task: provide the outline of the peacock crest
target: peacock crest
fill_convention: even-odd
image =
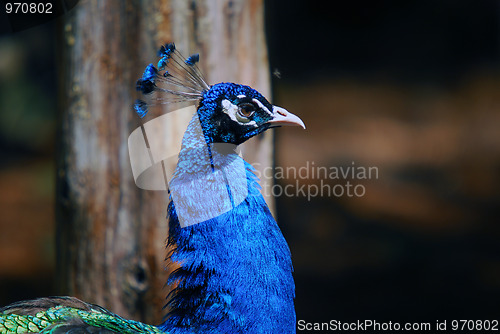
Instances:
[[[185,59],[176,48],[174,43],[168,43],[161,46],[157,54],[160,58],[156,68],[152,63],[147,66],[141,78],[136,81],[136,89],[150,98],[150,102],[139,99],[134,103],[134,109],[141,119],[148,113],[148,105],[167,104],[190,101],[198,101],[203,97],[203,93],[210,89],[197,65],[199,61],[199,54],[194,54]]]

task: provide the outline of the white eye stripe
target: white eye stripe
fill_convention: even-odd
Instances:
[[[270,116],[273,116],[273,112],[271,111],[258,100],[254,98],[251,100],[259,106],[259,108],[260,108],[267,112]],[[242,94],[240,95],[238,95],[237,98],[241,99],[246,97],[246,95]]]
[[[273,116],[273,113],[265,106],[258,100],[254,98],[253,97],[252,101],[257,104],[260,108],[266,112],[271,116]]]

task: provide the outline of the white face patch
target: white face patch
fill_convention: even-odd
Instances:
[[[244,123],[245,122],[240,122],[237,117],[236,114],[238,112],[239,108],[230,101],[226,99],[225,99],[220,103],[222,104],[223,112],[227,114],[233,121],[239,123],[237,124],[243,125],[257,127],[257,125],[255,121],[251,121]]]

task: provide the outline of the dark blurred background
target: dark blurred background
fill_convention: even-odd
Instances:
[[[314,162],[316,166],[377,166],[379,171],[379,179],[355,181],[367,187],[364,197],[316,197],[311,199],[278,197],[278,219],[292,250],[297,288],[297,318],[312,322],[324,322],[334,318],[343,321],[371,319],[382,321],[434,321],[440,319],[477,319],[498,318],[500,290],[500,73],[500,1],[305,1],[299,2],[267,1],[267,28],[271,67],[281,78],[274,77],[274,102],[301,116],[307,126],[306,132],[284,127],[277,132],[277,166],[299,166]],[[320,179],[298,180],[302,184],[320,184]],[[277,180],[283,184],[295,184],[296,180]],[[334,185],[339,180],[323,180]]]
[[[363,185],[367,193],[361,197],[319,196],[309,199],[299,196],[277,198],[278,220],[293,253],[297,294],[296,304],[297,318],[312,322],[365,320],[390,321],[433,321],[444,319],[498,319],[500,292],[500,143],[500,1],[352,1],[334,2],[269,0],[266,4],[266,26],[274,93],[273,102],[300,116],[308,126],[306,131],[286,127],[276,131],[276,166],[304,166],[308,163],[326,167],[375,166],[379,171],[378,179],[353,181]],[[56,23],[51,22],[0,38],[0,304],[57,293],[54,284],[54,165],[57,106]],[[299,179],[277,179],[279,185],[337,184],[339,180],[309,178]]]
[[[12,34],[0,34],[0,241],[0,304],[4,305],[9,302],[25,298],[55,294],[56,288],[52,283],[55,269],[55,200],[55,142],[57,107],[56,28],[56,23],[52,22]]]

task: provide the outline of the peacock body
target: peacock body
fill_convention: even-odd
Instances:
[[[98,306],[89,304],[72,297],[51,297],[16,303],[0,309],[0,334],[33,332],[62,333],[92,333],[96,332],[139,333],[295,333],[294,288],[290,250],[263,198],[253,168],[238,155],[234,148],[248,139],[272,127],[287,124],[304,126],[299,118],[283,109],[272,105],[258,92],[247,86],[231,83],[224,83],[208,86],[196,65],[198,55],[183,58],[173,44],[167,44],[159,50],[160,61],[157,68],[150,64],[137,84],[137,88],[155,103],[192,102],[198,103],[197,111],[185,132],[174,175],[170,185],[170,202],[168,206],[169,233],[168,245],[172,247],[171,260],[179,264],[179,268],[170,275],[167,284],[177,284],[168,299],[169,312],[160,326],[153,326],[122,318]],[[135,105],[135,110],[141,118],[146,116],[149,104],[139,99]]]

